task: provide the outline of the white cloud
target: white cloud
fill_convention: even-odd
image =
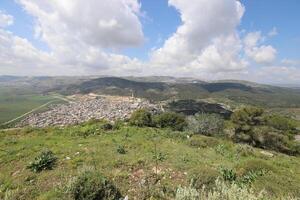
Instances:
[[[286,58],[281,61],[282,64],[291,66],[291,65],[300,67],[300,60],[297,60],[289,59]]]
[[[95,47],[106,48],[115,48],[140,45],[143,41],[143,36],[142,27],[138,17],[140,10],[140,6],[137,0],[91,0],[87,1],[77,0],[55,0],[49,1],[27,0],[19,0],[20,2],[28,13],[36,17],[37,29],[41,38],[53,48],[62,45],[62,43],[77,42],[84,43]]]
[[[159,67],[163,70],[165,66],[169,66],[172,72],[183,73],[192,73],[197,72],[198,74],[210,72],[223,71],[231,71],[244,69],[247,63],[240,59],[239,54],[240,48],[241,50],[240,40],[236,32],[236,29],[239,24],[244,12],[244,8],[239,1],[233,0],[225,0],[221,1],[217,0],[212,0],[208,1],[204,0],[195,0],[191,1],[179,0],[169,0],[169,4],[177,9],[181,16],[182,24],[172,36],[166,40],[164,44],[161,48],[154,50],[151,54],[151,63],[155,66]]]
[[[50,1],[28,0],[18,0],[18,2],[29,15],[35,16],[35,36],[47,44],[50,49],[48,53],[35,48],[28,40],[16,36],[5,30],[1,30],[1,36],[0,45],[6,53],[0,57],[2,65],[0,73],[42,75],[59,75],[63,74],[74,75],[90,74],[111,73],[125,73],[129,70],[131,65],[135,66],[138,72],[140,65],[136,59],[130,59],[129,57],[116,53],[120,48],[127,47],[137,46],[143,43],[144,39],[141,23],[139,19],[140,11],[140,5],[137,0],[91,0],[87,1],[79,0],[56,0]]]
[[[280,66],[269,66],[260,68],[256,74],[257,78],[257,80],[261,81],[262,80],[269,83],[299,83],[300,77],[300,69],[296,67],[290,66],[278,65]]]
[[[0,10],[0,29],[1,27],[3,28],[5,27],[13,24],[14,20],[13,16],[7,14]]]
[[[276,27],[273,27],[272,29],[268,34],[269,37],[272,37],[278,35],[278,31]]]
[[[249,32],[244,39],[245,51],[246,55],[252,59],[256,62],[262,64],[266,63],[270,63],[275,60],[277,52],[277,51],[275,48],[270,45],[261,45],[261,43],[263,43],[265,39],[261,34],[261,32]]]
[[[19,37],[4,29],[13,23],[13,17],[0,11],[0,74],[37,75],[75,75],[98,74],[123,75],[159,75],[192,76],[204,79],[220,79],[229,78],[255,80],[257,81],[264,80],[271,82],[272,79],[280,81],[288,80],[295,81],[300,80],[299,66],[295,60],[282,60],[280,64],[274,66],[272,62],[276,59],[277,50],[270,45],[264,44],[269,37],[276,35],[276,28],[270,31],[267,37],[263,36],[260,32],[250,32],[244,37],[237,31],[245,9],[238,0],[169,0],[169,5],[177,9],[180,15],[182,23],[172,35],[163,43],[162,47],[153,49],[150,53],[150,62],[143,62],[135,58],[130,58],[119,53],[121,48],[128,47],[134,47],[142,44],[145,39],[142,29],[142,25],[139,18],[143,14],[138,0],[62,0],[41,1],[37,0],[17,0],[27,13],[35,17],[35,36],[47,44],[50,50],[45,52],[35,47],[26,39]],[[268,67],[258,67],[262,64],[268,64]],[[252,68],[252,60],[256,62]]]
[[[2,29],[0,29],[0,66],[1,66],[0,70],[0,74],[15,74],[24,75],[27,71],[33,74],[40,70],[44,72],[48,70],[43,68],[45,67],[44,63],[48,63],[48,66],[52,64],[54,60],[52,59],[50,54],[42,52],[34,47],[29,41],[23,38],[16,36],[9,32]]]

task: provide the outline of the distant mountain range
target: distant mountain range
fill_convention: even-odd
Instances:
[[[133,94],[138,97],[143,97],[152,100],[187,99],[225,98],[237,102],[269,107],[296,107],[300,106],[300,90],[298,89],[286,88],[259,84],[250,82],[232,81],[207,82],[190,79],[184,79],[170,78],[163,78],[159,77],[159,81],[157,81],[152,77],[145,81],[141,81],[141,78],[135,78],[103,77],[85,81],[79,84],[70,85],[66,87],[57,88],[57,91],[64,94],[89,93],[98,93],[114,95],[131,95]]]
[[[97,93],[113,95],[124,95],[129,96],[133,94],[134,96],[147,98],[151,100],[156,101],[175,99],[206,99],[210,98],[219,99],[227,99],[234,102],[243,103],[267,107],[300,107],[300,89],[265,85],[246,81],[232,80],[226,80],[210,82],[203,81],[193,78],[180,78],[164,76],[136,77],[98,77],[94,76],[72,77],[26,77],[0,76],[0,86],[4,84],[17,86],[22,85],[41,92],[56,92],[68,95],[80,93],[84,94],[91,93]]]

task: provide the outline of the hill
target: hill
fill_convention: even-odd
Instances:
[[[138,81],[115,77],[103,77],[82,82],[82,83],[64,87],[56,88],[56,91],[63,94],[88,93],[99,93],[113,95],[127,95],[129,96],[133,94],[138,97],[147,98],[151,100],[158,101],[174,99],[205,99],[209,98],[222,99],[228,99],[238,103],[256,105],[266,107],[300,107],[300,90],[296,89],[257,84],[248,82],[233,81],[213,82],[205,82],[192,80],[185,82],[179,81],[178,83],[175,78],[171,82],[167,81],[162,82],[158,81],[153,81],[155,78],[151,78],[152,82],[148,81]]]
[[[195,135],[190,138],[188,132],[180,132],[167,129],[141,128],[120,124],[112,130],[101,122],[90,122],[84,124],[62,128],[55,128],[51,127],[40,129],[27,128],[18,130],[0,131],[0,199],[6,198],[17,199],[72,199],[73,184],[84,170],[95,170],[100,172],[117,187],[123,197],[127,196],[131,199],[174,199],[177,189],[180,185],[188,187],[192,178],[195,182],[193,187],[200,188],[204,185],[209,188],[214,188],[214,181],[219,177],[228,181],[235,180],[254,189],[256,195],[262,189],[269,195],[266,199],[275,199],[290,196],[300,197],[300,158],[269,151],[253,148],[247,145],[235,144],[225,139]],[[36,173],[30,170],[28,166],[39,166],[45,159],[50,162],[52,153],[36,161],[34,165],[30,164],[40,153],[46,150],[51,150],[56,159],[56,164],[52,166],[52,170],[43,170]],[[93,185],[88,183],[90,177],[80,177],[87,182],[82,182],[81,187],[85,187],[86,191],[93,191]]]

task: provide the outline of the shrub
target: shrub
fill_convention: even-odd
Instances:
[[[192,170],[191,175],[190,173],[189,178],[191,181],[191,186],[196,189],[201,189],[204,187],[207,189],[212,189],[216,180],[219,176],[219,172],[216,170],[212,168],[205,167],[203,168],[199,168]]]
[[[273,167],[264,161],[262,160],[249,160],[242,163],[238,166],[237,167],[239,178],[238,182],[241,184],[250,184],[254,182],[257,178],[262,176],[271,171],[273,171]]]
[[[161,128],[171,128],[172,130],[181,131],[187,126],[187,123],[184,115],[172,112],[166,112],[154,116],[154,120],[153,120],[156,127]]]
[[[33,162],[30,162],[29,166],[27,167],[30,169],[34,172],[39,172],[43,170],[49,170],[53,168],[57,160],[57,159],[54,155],[52,151],[48,150],[41,152],[41,154],[37,156]]]
[[[118,200],[121,198],[121,194],[117,188],[115,187],[113,183],[112,183],[100,173],[96,171],[92,170],[88,170],[83,172],[77,177],[74,179],[70,186],[69,190],[71,195],[73,199],[78,200]]]
[[[236,180],[237,176],[236,172],[232,169],[230,169],[222,167],[220,171],[223,178],[225,182],[226,181],[232,182]]]
[[[117,152],[120,154],[126,154],[126,151],[124,146],[123,145],[119,145],[117,148]]]
[[[256,155],[255,154],[255,152],[253,147],[249,145],[245,144],[238,144],[236,148],[237,155],[240,156],[247,157]]]
[[[148,111],[144,109],[140,109],[135,111],[134,111],[131,116],[129,120],[130,125],[139,126],[139,127],[152,126],[152,114]]]
[[[231,119],[235,126],[235,133],[232,137],[233,141],[247,143],[253,146],[268,149],[277,151],[291,155],[296,155],[300,153],[299,148],[292,140],[294,140],[295,127],[290,120],[284,117],[279,116],[275,115],[269,116],[263,116],[263,110],[258,108],[250,107],[246,107],[242,109],[237,111],[233,114]]]
[[[113,129],[113,125],[110,123],[104,123],[101,127],[101,129],[105,131],[112,130]]]
[[[213,147],[217,145],[219,144],[217,143],[219,143],[217,139],[210,137],[206,137],[204,136],[200,137],[194,136],[189,140],[189,144],[191,147],[202,148]]]
[[[232,122],[241,126],[237,128],[240,128],[245,125],[251,126],[263,124],[264,120],[262,116],[264,112],[264,110],[260,108],[252,107],[245,107],[241,109],[234,112],[231,116],[231,118]]]
[[[208,191],[204,188],[199,191],[198,191],[192,187],[184,187],[186,188],[179,187],[176,194],[175,200],[196,200],[200,199],[211,200],[247,200],[258,200],[269,199],[269,197],[263,192],[255,193],[251,188],[249,189],[244,187],[240,187],[239,185],[233,183],[229,184],[225,182],[218,179],[215,181],[215,185],[212,190],[208,190]]]
[[[252,160],[248,160],[244,162],[243,162],[237,166],[237,169],[239,176],[242,176],[250,172],[264,171],[268,172],[269,171],[273,171],[274,169],[273,167],[266,162],[262,160],[259,160],[256,159]]]
[[[296,124],[290,119],[286,117],[279,115],[273,115],[265,117],[265,120],[267,125],[279,130],[286,131],[292,130],[290,131],[296,130]]]
[[[200,198],[200,193],[194,188],[190,186],[191,187],[178,187],[176,194],[175,200],[199,200]]]
[[[215,135],[219,135],[223,133],[224,125],[224,121],[222,117],[216,114],[197,114],[194,116],[188,117],[187,121],[188,125],[188,130],[189,130],[196,134],[201,134],[209,136]]]

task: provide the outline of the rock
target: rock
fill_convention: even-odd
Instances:
[[[266,151],[260,151],[261,155],[262,153],[263,155],[271,158],[272,157],[274,157],[274,154]]]

